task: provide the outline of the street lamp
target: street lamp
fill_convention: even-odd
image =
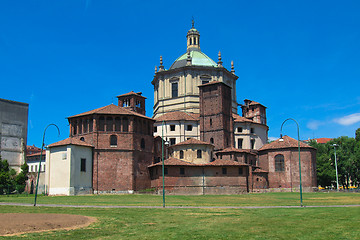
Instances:
[[[284,141],[282,135],[282,130],[284,123],[288,121],[289,120],[291,120],[295,122],[297,126],[298,140],[298,145],[299,163],[299,172],[300,190],[300,207],[303,207],[302,194],[302,188],[301,171],[301,166],[300,149],[300,138],[299,129],[299,125],[296,120],[292,118],[288,118],[282,123],[280,131],[280,137],[279,141]]]
[[[39,181],[41,166],[42,155],[44,146],[44,143],[46,131],[50,126],[55,126],[57,128],[59,136],[60,136],[60,131],[57,125],[55,124],[49,124],[45,129],[43,135],[41,151],[40,155],[39,166],[39,171],[38,171],[36,187],[35,193],[34,206],[36,206],[37,199],[37,195],[38,189]]]
[[[337,159],[336,154],[336,147],[338,147],[338,145],[336,144],[331,145],[334,147],[335,162],[336,176],[337,191],[339,191],[339,187],[338,176]]]
[[[165,172],[164,168],[165,170],[164,163],[164,143],[167,148],[169,146],[169,142],[167,141],[164,142],[164,119],[162,122],[162,182],[163,198],[163,208],[165,208]]]

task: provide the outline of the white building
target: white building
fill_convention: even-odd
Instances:
[[[59,142],[49,145],[46,154],[46,165],[45,184],[49,195],[71,195],[88,194],[92,193],[92,174],[93,146],[80,140],[73,138],[68,138]]]

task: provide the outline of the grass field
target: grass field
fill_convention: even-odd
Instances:
[[[190,196],[166,196],[166,206],[295,206],[299,205],[299,193],[252,193],[254,194],[230,195],[212,195]],[[162,196],[158,195],[135,194],[133,195],[97,195],[75,196],[45,196],[39,195],[37,199],[37,204],[54,204],[77,205],[113,205],[136,206],[162,206]],[[318,193],[303,193],[303,203],[305,206],[324,205],[349,205],[360,204],[360,193],[354,193],[334,192],[326,193],[320,192]],[[0,197],[0,202],[34,203],[34,195],[12,195],[8,196],[4,195]]]
[[[86,228],[76,230],[35,233],[18,236],[6,237],[6,239],[101,239],[360,239],[360,207],[334,208],[296,208],[290,209],[286,208],[256,209],[172,209],[168,208],[144,209],[134,209],[118,208],[114,209],[90,208],[30,207],[8,206],[0,206],[0,213],[16,212],[33,213],[55,213],[76,214],[96,217],[98,221]],[[252,206],[298,205],[299,193],[268,193],[266,194],[255,194],[220,196],[168,196],[166,199],[169,206]],[[162,206],[162,197],[150,195],[102,195],[100,196],[65,197],[48,197],[42,196],[38,198],[38,203],[59,204],[94,205],[143,205]],[[304,198],[305,205],[325,205],[360,204],[360,193],[305,193]],[[0,202],[14,202],[31,203],[34,196],[1,196]]]

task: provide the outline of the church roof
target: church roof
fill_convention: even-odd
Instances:
[[[233,114],[234,122],[242,122],[257,123],[252,120],[241,116],[240,116],[236,114]]]
[[[68,138],[63,140],[62,140],[58,142],[56,142],[52,144],[48,145],[48,147],[62,146],[67,145],[76,145],[81,146],[92,147],[94,146],[90,144],[75,138]]]
[[[94,114],[121,115],[131,115],[140,117],[153,120],[151,119],[153,118],[146,117],[146,116],[132,111],[122,107],[112,104],[99,108],[86,112],[72,116],[68,117],[68,119],[78,117]]]
[[[190,113],[179,111],[175,111],[177,112],[169,112],[160,116],[155,119],[157,122],[164,121],[168,121],[183,120],[194,121],[198,121],[199,119],[199,114]]]
[[[213,146],[212,144],[198,140],[194,138],[191,138],[187,140],[171,146],[171,147],[175,146],[188,145],[209,145]]]
[[[196,164],[192,163],[182,160],[180,160],[176,158],[171,157],[169,158],[164,160],[164,165],[167,166],[184,166],[203,167],[210,166],[208,167],[215,166],[248,166],[248,164],[245,164],[238,162],[230,160],[224,160],[218,159],[212,162],[201,164]],[[162,161],[158,162],[147,167],[161,166],[162,165]]]
[[[259,151],[276,149],[293,148],[297,148],[298,146],[298,140],[297,140],[285,135],[284,137],[283,135],[283,141],[279,141],[281,140],[279,139],[263,146],[259,149]],[[314,148],[310,146],[309,145],[302,142],[300,142],[300,148]]]
[[[209,57],[198,49],[192,49],[191,51],[190,49],[191,65],[194,66],[202,66],[213,67],[217,67],[217,63],[216,63]],[[174,69],[186,66],[187,64],[188,52],[186,52],[178,58],[175,61],[171,66],[170,69]]]
[[[256,155],[252,150],[248,149],[238,149],[233,147],[230,147],[226,148],[220,151],[216,152],[216,154],[219,153],[231,153],[235,152],[240,153],[248,153],[254,155]]]
[[[119,95],[118,94],[117,98],[122,97],[135,95],[139,97],[147,99],[145,98],[147,97],[142,96],[142,92],[138,92],[136,93],[132,91],[130,92],[125,94]]]

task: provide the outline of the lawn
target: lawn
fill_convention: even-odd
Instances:
[[[0,213],[52,213],[75,214],[96,217],[98,221],[86,228],[74,230],[64,230],[29,234],[18,236],[5,237],[7,239],[97,239],[360,239],[360,207],[298,208],[233,209],[215,208],[198,208],[194,209],[186,208],[86,208],[42,207],[0,206]],[[167,206],[281,206],[299,205],[299,193],[267,193],[265,194],[226,195],[189,196],[166,196]],[[156,206],[162,206],[162,196],[133,194],[135,195],[96,195],[69,197],[59,197],[39,196],[38,203],[43,204],[99,205]],[[304,206],[319,205],[351,205],[360,204],[360,193],[338,193],[304,193]],[[0,196],[0,202],[33,203],[34,196],[19,195],[21,196]]]
[[[77,214],[96,217],[98,221],[86,228],[66,231],[67,230],[49,232],[33,233],[20,236],[5,237],[8,239],[84,239],[360,239],[360,207],[338,208],[321,208],[271,209],[164,209],[137,209],[69,208],[0,206],[0,212],[49,213],[58,213]]]
[[[166,196],[166,206],[299,206],[299,193],[250,193],[252,194],[232,195],[212,195],[190,196]],[[162,196],[158,195],[135,194],[131,195],[98,195],[76,196],[45,196],[39,195],[37,199],[37,204],[54,204],[77,205],[114,205],[137,206],[162,206]],[[353,193],[333,192],[327,193],[319,192],[317,193],[303,193],[303,202],[305,206],[324,205],[351,205],[360,204],[360,193]],[[8,196],[4,195],[0,197],[0,202],[34,203],[34,195],[14,195]]]

